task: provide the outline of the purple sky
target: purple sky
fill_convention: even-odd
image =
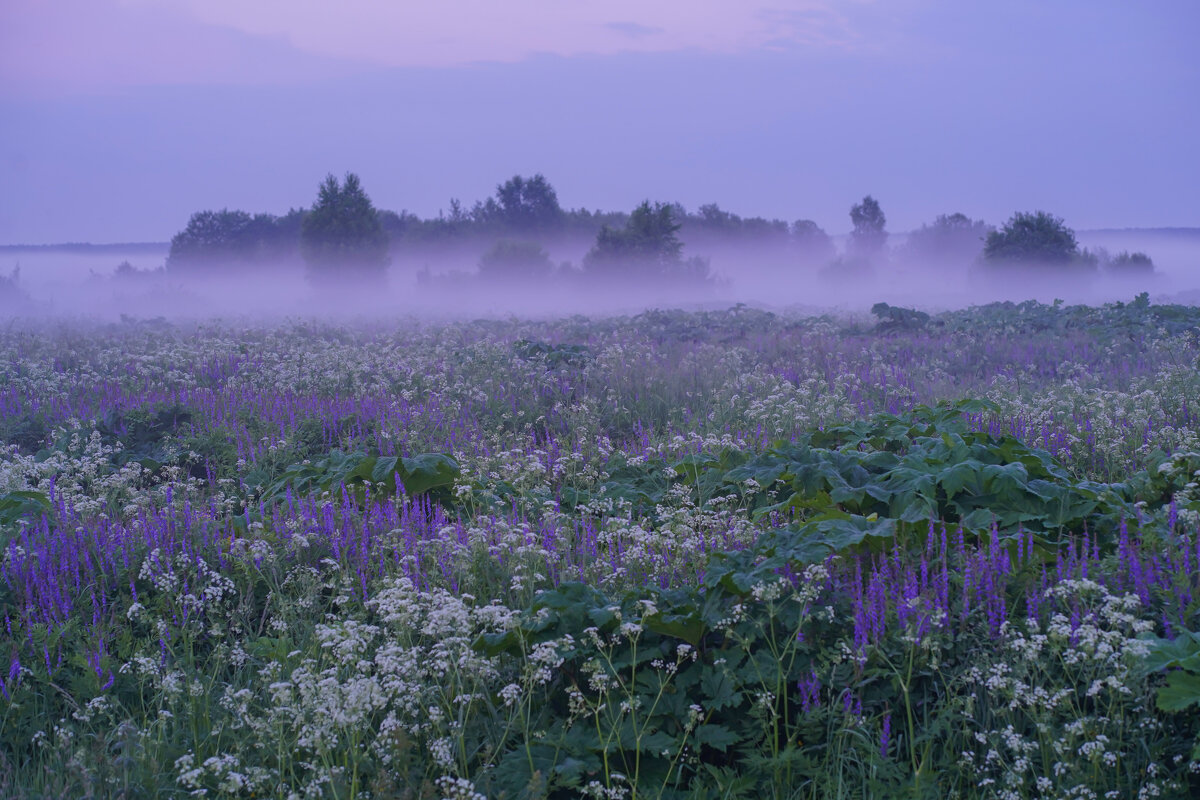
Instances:
[[[324,174],[357,171],[378,206],[432,216],[455,196],[470,205],[512,174],[545,173],[567,206],[627,210],[644,198],[678,201],[691,208],[710,201],[743,215],[814,219],[833,233],[848,229],[848,206],[869,192],[881,201],[892,230],[903,231],[955,210],[999,224],[1015,210],[1047,209],[1077,228],[1200,225],[1200,56],[1195,46],[1200,10],[1197,0],[994,0],[813,0],[806,2],[717,1],[440,0],[436,3],[298,0],[3,0],[0,20],[0,243],[167,240],[196,210],[227,207],[279,213],[311,203]]]

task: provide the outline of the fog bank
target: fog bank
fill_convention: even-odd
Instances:
[[[1200,303],[1200,229],[1081,231],[1079,244],[1093,250],[1144,252],[1154,260],[1154,274],[1117,276],[1098,271],[1091,275],[1041,264],[1013,271],[985,271],[962,261],[915,260],[906,254],[903,236],[891,236],[887,253],[869,266],[806,261],[787,249],[713,243],[688,251],[709,260],[711,279],[705,282],[667,283],[624,277],[601,283],[559,266],[551,277],[532,281],[479,279],[477,270],[478,254],[468,249],[450,253],[404,253],[395,255],[383,283],[369,286],[310,286],[299,264],[254,271],[244,269],[212,277],[182,277],[163,269],[168,247],[164,244],[22,248],[0,247],[0,274],[10,275],[19,266],[18,278],[4,282],[3,313],[7,316],[85,316],[103,319],[167,317],[193,319],[221,316],[244,316],[263,319],[303,316],[344,317],[414,316],[441,318],[525,316],[530,317],[636,313],[646,309],[720,307],[739,302],[773,310],[866,312],[876,302],[935,311],[1001,300],[1035,300],[1094,304],[1125,299],[1147,291],[1155,302]],[[565,241],[547,247],[555,265],[578,264],[590,243]]]

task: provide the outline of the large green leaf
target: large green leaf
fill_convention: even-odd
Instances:
[[[1167,677],[1167,684],[1159,690],[1156,700],[1156,704],[1159,709],[1165,711],[1180,711],[1194,705],[1200,705],[1200,674],[1180,670],[1169,673]]]
[[[400,477],[405,489],[410,494],[422,494],[433,489],[452,486],[461,473],[458,463],[451,456],[430,453],[402,459],[404,474]]]

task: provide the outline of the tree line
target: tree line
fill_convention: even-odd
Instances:
[[[710,279],[708,260],[698,255],[684,256],[684,246],[703,249],[718,244],[774,248],[832,278],[859,279],[893,259],[938,266],[970,264],[982,272],[1028,267],[1047,270],[1088,272],[1103,268],[1117,273],[1144,274],[1153,271],[1152,261],[1143,253],[1110,254],[1080,249],[1074,233],[1061,218],[1043,211],[1016,213],[998,229],[960,213],[942,215],[909,234],[902,246],[889,250],[886,217],[879,202],[869,194],[849,209],[852,230],[840,255],[832,238],[812,220],[747,219],[708,203],[691,214],[679,204],[645,201],[628,213],[562,209],[553,187],[543,175],[515,176],[497,186],[494,195],[467,208],[451,199],[449,212],[427,220],[410,213],[376,209],[357,175],[348,172],[341,181],[331,174],[321,181],[312,207],[292,209],[282,216],[233,210],[197,212],[171,241],[166,267],[173,274],[201,274],[280,265],[303,265],[313,283],[370,280],[383,276],[394,254],[466,244],[487,248],[478,262],[478,276],[487,279],[544,279],[563,268],[588,277],[653,279],[694,282]],[[578,268],[554,265],[545,247],[546,243],[584,238],[593,242]]]

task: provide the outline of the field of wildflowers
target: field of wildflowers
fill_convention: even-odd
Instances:
[[[6,797],[415,798],[1184,798],[1200,793],[1200,336],[1200,308],[1149,304],[1145,296],[1100,308],[999,304],[927,316],[880,309],[876,318],[784,316],[748,308],[538,321],[297,323],[23,322],[0,329],[0,794]]]

